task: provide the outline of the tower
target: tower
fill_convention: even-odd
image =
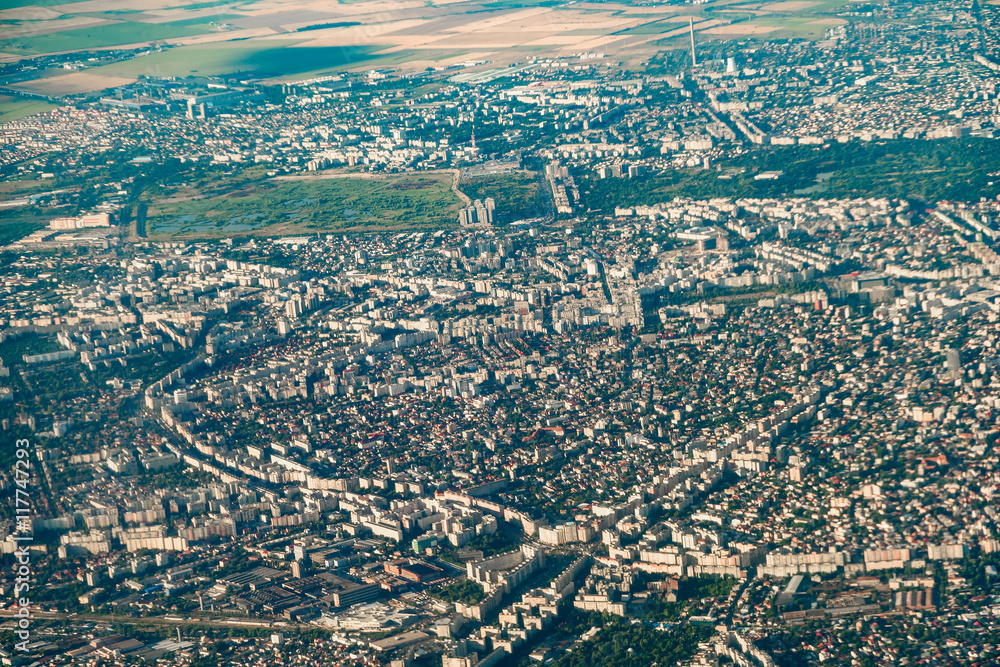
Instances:
[[[689,21],[690,39],[691,47],[692,67],[697,67],[697,62],[695,48],[695,43],[693,27],[693,18],[689,16]]]
[[[478,149],[476,143],[475,128],[473,123],[471,139],[472,155],[472,159],[474,160],[478,158]]]

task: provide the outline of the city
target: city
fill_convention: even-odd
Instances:
[[[609,41],[578,51],[359,68],[277,82],[250,75],[145,76],[104,90],[48,98],[52,109],[0,122],[0,425],[3,435],[1,550],[12,574],[4,580],[1,659],[9,665],[365,665],[479,667],[518,665],[988,665],[1000,660],[1000,352],[1000,179],[997,5],[936,0],[924,3],[776,3],[788,8],[709,6],[710,15],[618,29],[654,48],[640,68]],[[36,69],[106,59],[113,67],[146,57],[143,48],[36,55],[4,61],[4,96]],[[768,11],[808,11],[809,37],[757,29]],[[619,10],[628,12],[690,12],[692,5],[649,3]],[[324,20],[313,31],[354,29]]]

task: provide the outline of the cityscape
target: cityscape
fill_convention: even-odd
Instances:
[[[825,0],[742,3],[725,0],[612,2],[386,0],[214,2],[89,0],[49,6],[25,1],[0,9],[0,531],[3,563],[0,660],[6,665],[213,667],[228,665],[447,667],[1000,665],[1000,127],[1000,5],[986,2]]]

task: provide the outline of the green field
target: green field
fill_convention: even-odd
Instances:
[[[49,181],[30,179],[12,180],[0,181],[0,199],[7,199],[35,193],[53,189],[53,183]]]
[[[29,6],[35,6],[46,7],[56,5],[64,4],[63,0],[4,0],[3,5],[3,9],[11,9]]]
[[[473,200],[491,197],[496,201],[496,222],[503,224],[522,219],[544,216],[547,208],[546,195],[536,172],[522,172],[522,173],[479,176],[461,180],[459,189]]]
[[[228,18],[236,18],[238,15],[221,15],[217,17],[190,19],[166,23],[144,23],[128,21],[50,33],[8,37],[0,41],[0,51],[19,54],[37,54],[64,51],[71,51],[154,41],[205,34],[211,31],[210,20],[223,21]]]
[[[331,71],[376,62],[390,64],[408,56],[401,53],[392,53],[392,59],[371,55],[379,46],[344,47],[308,47],[290,48],[300,40],[282,41],[244,41],[175,47],[143,57],[91,69],[90,73],[107,76],[136,77],[143,75],[150,77],[184,77],[193,75],[210,76],[249,72],[263,76],[276,77]]]
[[[450,175],[442,172],[368,178],[305,178],[301,180],[269,180],[248,185],[233,193],[199,200],[179,202],[151,202],[147,219],[147,232],[152,237],[206,238],[248,234],[270,236],[336,232],[383,231],[438,228],[454,225],[461,202],[450,190]]]
[[[0,95],[0,125],[56,108],[56,106],[40,100],[26,99]]]

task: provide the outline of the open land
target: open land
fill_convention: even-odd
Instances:
[[[42,70],[32,79],[17,83],[18,90],[54,97],[92,92],[125,84],[142,76],[215,76],[240,73],[272,82],[381,67],[421,70],[429,66],[454,65],[470,59],[493,68],[532,55],[567,55],[591,50],[632,60],[648,58],[667,42],[686,39],[689,16],[702,39],[723,40],[763,34],[819,39],[845,0],[748,3],[726,0],[707,6],[632,7],[620,4],[582,3],[557,6],[538,0],[493,3],[437,0],[431,2],[370,0],[332,4],[303,0],[274,0],[246,3],[146,0],[136,3],[86,1],[57,4],[16,2],[0,12],[0,63],[48,53],[91,52],[113,48],[148,49],[144,54],[109,64],[96,63],[80,72],[60,73]]]
[[[23,99],[4,95],[0,95],[0,124],[10,122],[55,108],[55,106],[43,101],[30,99]]]
[[[275,179],[249,184],[234,192],[202,199],[166,198],[152,202],[149,206],[147,228],[150,237],[196,238],[254,234],[271,236],[336,232],[384,231],[439,228],[453,225],[461,202],[451,191],[451,176],[445,172],[420,175],[328,178]]]

